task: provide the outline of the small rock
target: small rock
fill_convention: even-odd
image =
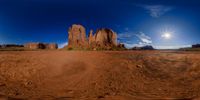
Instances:
[[[98,98],[104,98],[104,96],[98,96]]]
[[[98,49],[95,48],[92,50],[96,51]]]
[[[137,68],[142,68],[144,66],[140,65],[136,65]]]
[[[23,84],[26,86],[28,86],[32,84],[32,82],[30,81],[28,81]]]
[[[7,85],[5,83],[1,83],[0,81],[0,87]]]

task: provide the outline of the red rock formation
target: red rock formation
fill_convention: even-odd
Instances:
[[[90,30],[90,32],[88,36],[88,41],[87,39],[85,31],[85,28],[83,26],[79,25],[71,25],[73,26],[69,28],[68,35],[68,46],[66,47],[71,48],[78,48],[76,47],[81,48],[79,47],[83,48],[87,48],[98,49],[98,48],[103,49],[111,49],[115,47],[118,47],[117,38],[117,34],[113,31],[110,29],[104,28],[97,30],[95,34],[93,36],[93,30]]]
[[[86,33],[85,29],[82,25],[78,25],[74,24],[75,25],[71,25],[73,26],[69,28],[68,33],[68,47],[83,47],[87,46],[88,43],[86,37]]]
[[[57,49],[58,47],[58,45],[54,43],[50,44],[40,43],[28,43],[23,46],[29,49]]]
[[[89,37],[88,36],[89,46],[93,46],[95,42],[95,39],[93,35],[93,30],[90,30]]]
[[[44,49],[45,47],[46,46],[41,43],[28,43],[23,46],[30,49]]]
[[[120,43],[116,46],[119,48],[121,48],[125,49],[125,45],[121,43]]]
[[[47,47],[45,48],[50,49],[57,49],[58,47],[58,45],[54,43],[50,43],[52,44],[47,44]]]
[[[110,29],[108,29],[104,28],[106,29],[101,29],[97,30],[97,31],[94,36],[96,45],[99,47],[103,47],[102,48],[106,47],[110,47],[117,46],[117,34],[113,31]]]

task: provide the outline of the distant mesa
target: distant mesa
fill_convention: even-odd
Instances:
[[[191,48],[200,48],[200,44],[195,44],[191,46],[193,47]]]
[[[152,47],[154,46],[149,45],[145,45],[147,46],[138,47],[134,47],[130,50],[156,50]]]
[[[117,35],[113,30],[106,28],[102,28],[97,30],[93,36],[93,30],[90,30],[89,36],[87,38],[86,33],[86,32],[85,28],[81,25],[80,25],[75,24],[71,26],[68,31],[68,44],[67,48],[79,48],[83,49],[83,48],[96,50],[97,49],[103,49],[107,50],[114,49],[125,48],[125,46],[117,43]]]
[[[190,47],[181,48],[178,50],[189,51],[200,51],[200,44],[194,44]]]
[[[23,45],[11,44],[2,44],[4,45],[0,45],[0,48],[12,48],[25,47]]]
[[[24,50],[24,46],[23,45],[13,44],[4,44],[0,45],[0,51],[23,51]]]
[[[10,51],[14,50],[15,51],[19,51],[17,50],[21,51],[28,50],[43,49],[46,49],[51,50],[59,48],[58,47],[58,45],[54,43],[49,43],[51,44],[45,43],[27,43],[23,45],[13,44],[6,44],[0,45],[0,51],[4,50],[7,51],[7,50]]]
[[[31,49],[57,49],[58,47],[58,45],[54,43],[49,43],[51,44],[45,43],[27,43],[23,46],[26,48]]]

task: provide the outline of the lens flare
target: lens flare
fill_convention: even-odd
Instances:
[[[170,32],[166,32],[164,33],[163,33],[161,37],[163,37],[165,39],[170,39],[171,37],[171,33]]]

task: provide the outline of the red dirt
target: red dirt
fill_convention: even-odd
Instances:
[[[12,51],[7,52],[0,52],[0,100],[36,99],[45,100],[78,100],[82,99],[93,100],[99,99],[104,100],[133,100],[156,99],[168,99],[193,100],[191,99],[197,100],[200,95],[200,53],[196,52],[188,52],[156,51],[109,51],[105,52],[101,51]]]

